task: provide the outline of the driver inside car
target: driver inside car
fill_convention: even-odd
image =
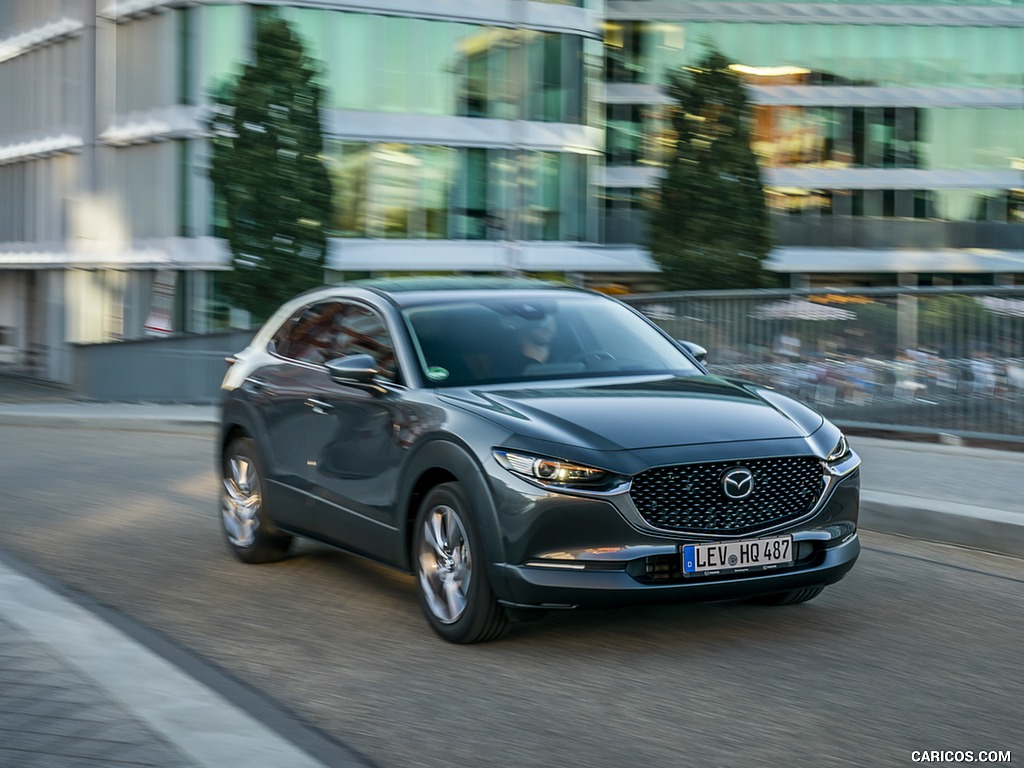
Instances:
[[[555,320],[553,316],[548,315],[538,320],[531,321],[521,330],[519,352],[522,358],[522,364],[524,369],[532,365],[549,362],[551,355],[551,344],[556,332]]]

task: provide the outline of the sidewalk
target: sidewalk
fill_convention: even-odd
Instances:
[[[16,569],[5,555],[0,554],[0,768],[115,768],[119,766],[171,768],[325,768],[325,765],[207,686],[92,613]],[[364,765],[333,750],[330,765],[348,768]]]
[[[0,554],[0,768],[110,768],[118,766],[151,766],[158,768],[311,768],[361,766],[357,756],[333,751],[323,763],[191,676],[83,608],[21,572]],[[1024,557],[1024,453],[851,436],[851,444],[863,458],[861,527]],[[0,424],[56,428],[85,427],[100,429],[216,433],[219,415],[217,406],[124,404],[75,402],[68,393],[47,388],[33,394],[32,386],[0,381]]]

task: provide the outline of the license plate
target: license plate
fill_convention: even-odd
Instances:
[[[793,549],[791,535],[770,538],[687,545],[682,546],[682,558],[683,572],[688,575],[733,572],[773,568],[793,564]]]

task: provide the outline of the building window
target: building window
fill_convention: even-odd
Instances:
[[[287,19],[302,40],[309,58],[317,65],[325,92],[324,105],[329,108],[506,119],[526,119],[578,124],[585,120],[583,38],[574,35],[403,17],[317,9],[260,6],[251,15],[255,22],[270,15]],[[247,57],[244,6],[207,6],[207,67],[203,82],[208,93],[215,93],[238,72]]]
[[[583,113],[583,52],[582,42],[578,37],[528,31],[524,33],[526,41],[527,95],[526,119],[539,121],[580,123]]]
[[[606,81],[618,82],[666,83],[671,71],[697,63],[706,55],[709,41],[734,63],[749,66],[751,85],[829,85],[930,87],[939,86],[1019,88],[1024,84],[1024,48],[1017,43],[1019,28],[995,27],[840,24],[792,24],[749,22],[668,22],[656,20],[612,21],[605,23]]]
[[[517,154],[498,148],[457,148],[441,146],[330,141],[326,149],[334,193],[334,211],[329,234],[336,237],[483,240],[525,239],[582,241],[590,238],[590,197],[588,179],[591,157],[574,153],[528,152]]]
[[[249,9],[242,5],[211,5],[201,9],[205,14],[203,19],[204,59],[204,69],[201,80],[203,93],[209,97],[215,97],[223,92],[241,71],[249,57]]]
[[[994,108],[834,107],[755,106],[752,145],[763,167],[975,169],[1005,170],[1009,159],[1020,154],[1020,136],[1024,135],[1024,110]],[[619,126],[637,119],[609,108],[609,152],[615,131],[637,130],[627,124],[623,130]]]
[[[449,207],[449,200],[458,151],[450,147],[424,146],[416,149],[415,155],[419,162],[421,185],[413,207],[412,225],[410,235],[414,238],[441,239],[448,237]]]

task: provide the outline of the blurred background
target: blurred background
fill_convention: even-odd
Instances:
[[[143,369],[147,353],[180,370],[182,359],[208,357],[195,390],[206,394],[223,352],[237,349],[236,337],[207,335],[250,326],[254,318],[230,300],[229,211],[211,181],[211,113],[253,61],[257,29],[268,18],[287,20],[315,72],[330,193],[323,280],[410,273],[526,273],[623,294],[671,331],[712,348],[711,363],[748,377],[775,380],[824,408],[863,408],[873,403],[984,397],[1020,402],[1024,265],[1024,0],[751,2],[680,0],[390,0],[233,3],[194,0],[0,0],[0,368],[88,390],[100,370],[117,370],[110,343],[157,337],[179,344],[170,353],[141,343],[126,348]],[[749,105],[750,145],[758,160],[773,244],[763,267],[776,287],[771,295],[665,296],[648,228],[665,165],[675,156],[668,78],[697,66],[713,48],[744,83]],[[177,399],[208,398],[182,383]]]

